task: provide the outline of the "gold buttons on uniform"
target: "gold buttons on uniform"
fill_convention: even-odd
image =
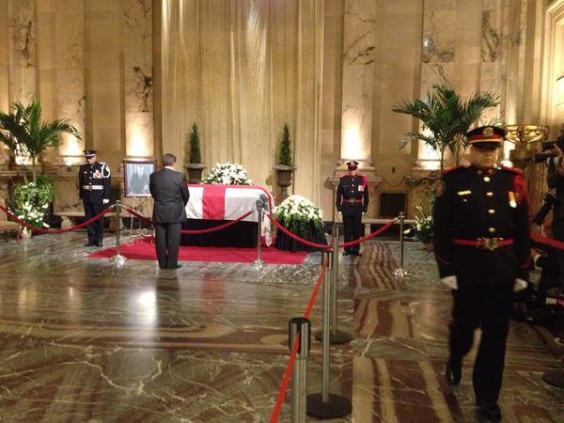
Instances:
[[[489,209],[488,212],[488,214],[492,215],[496,213],[495,209]]]
[[[486,195],[488,197],[493,197],[494,193],[493,195],[493,192],[487,192]]]
[[[485,176],[483,179],[484,182],[490,182],[490,180],[491,180],[489,176]]]
[[[495,228],[491,227],[489,227],[488,230],[489,233],[493,233],[495,232]]]

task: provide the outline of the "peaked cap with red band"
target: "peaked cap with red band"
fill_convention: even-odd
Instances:
[[[501,144],[505,138],[506,132],[504,128],[493,126],[482,126],[467,132],[466,136],[470,144],[483,143],[497,143]]]

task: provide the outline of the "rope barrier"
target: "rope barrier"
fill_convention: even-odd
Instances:
[[[379,229],[363,237],[356,239],[358,240],[351,241],[347,243],[339,243],[338,246],[342,248],[343,247],[347,247],[353,245],[358,244],[378,235],[382,233],[390,227],[397,221],[398,221],[398,218],[394,218],[389,222]]]
[[[44,233],[49,234],[57,234],[64,233],[76,230],[84,227],[96,220],[97,220],[109,212],[113,206],[107,208],[97,215],[78,225],[69,228],[63,229],[45,229],[36,227],[25,222],[20,219],[4,207],[0,205],[0,209],[4,211],[9,217],[22,226],[27,228],[34,232]]]
[[[534,233],[531,233],[531,239],[540,243],[551,246],[558,249],[564,250],[564,242],[551,238],[547,238],[538,234]]]
[[[271,423],[277,423],[289,381],[293,366],[295,362],[300,342],[300,338],[298,335],[291,351],[290,358],[287,365],[273,411],[270,420]],[[304,318],[309,318],[313,309],[316,300],[321,286],[321,283],[324,279],[328,262],[327,258],[322,265],[323,266],[322,271],[311,294],[308,304],[304,313]]]

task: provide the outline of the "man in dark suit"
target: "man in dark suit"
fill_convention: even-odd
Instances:
[[[472,347],[475,329],[480,328],[482,333],[473,371],[473,386],[480,418],[495,421],[501,421],[501,411],[497,403],[502,382],[507,338],[514,292],[527,287],[530,247],[528,210],[526,186],[522,173],[515,169],[496,166],[497,155],[505,136],[504,128],[485,126],[474,129],[466,134],[471,146],[469,154],[471,166],[465,168],[461,166],[445,171],[437,187],[437,195],[434,207],[434,248],[440,276],[444,284],[452,288],[453,303],[452,318],[449,329],[449,357],[446,368],[446,379],[452,385],[459,385],[462,374],[462,360]]]
[[[161,269],[176,269],[181,267],[178,263],[178,257],[181,234],[181,223],[187,220],[186,216],[185,207],[189,199],[189,193],[184,175],[180,172],[175,171],[176,157],[166,152],[163,157],[163,164],[164,168],[150,174],[150,193],[154,199],[153,222],[155,226],[157,258]]]
[[[367,180],[366,176],[357,174],[358,165],[357,161],[347,161],[348,173],[340,178],[336,196],[336,207],[338,211],[342,213],[344,232],[344,238],[345,244],[360,238],[362,234],[362,214],[366,212],[369,202],[369,193]],[[353,255],[360,256],[360,248],[359,243],[351,246],[345,247],[343,255]]]
[[[86,221],[101,213],[110,202],[111,184],[111,173],[109,167],[106,163],[97,161],[97,155],[95,150],[84,150],[85,158],[87,163],[80,166],[79,170],[77,183],[79,190],[79,195],[83,202]],[[103,243],[104,218],[103,216],[87,226],[88,239],[84,246],[90,247],[95,246],[102,247]]]

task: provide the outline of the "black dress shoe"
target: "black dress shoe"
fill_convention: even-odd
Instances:
[[[501,411],[499,407],[496,403],[485,403],[487,404],[478,405],[478,412],[479,418],[483,421],[497,422],[501,421]]]
[[[178,269],[182,267],[182,265],[178,264],[176,265],[175,265],[167,267],[169,269]]]
[[[86,247],[89,247],[96,246],[96,244],[91,242],[87,242],[83,245]]]
[[[344,253],[343,251],[343,256],[347,256],[351,254],[350,252],[345,251]]]
[[[103,243],[102,242],[99,242],[94,244],[96,247],[103,247]]]
[[[462,374],[461,373],[461,362],[449,359],[446,366],[446,378],[447,382],[451,385],[457,385],[460,383]]]

